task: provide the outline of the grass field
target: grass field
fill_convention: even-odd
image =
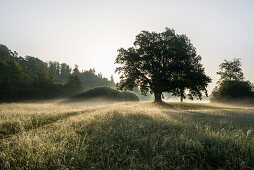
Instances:
[[[43,103],[22,103],[0,104],[0,169],[122,169],[242,169],[254,169],[254,108],[192,103],[170,103],[159,105],[149,102],[125,102],[121,103],[95,105],[91,106],[79,104],[64,104],[66,105]]]

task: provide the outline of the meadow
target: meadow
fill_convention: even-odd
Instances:
[[[97,104],[91,105],[83,103],[18,103],[0,104],[0,169],[254,169],[254,107],[242,107],[204,103],[165,103],[161,105],[150,102],[122,102],[118,103]]]

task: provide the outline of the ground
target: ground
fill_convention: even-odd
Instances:
[[[0,169],[106,169],[210,169],[254,169],[254,107],[237,107],[222,105],[191,103],[167,103],[160,105],[149,102],[125,102],[120,103],[93,105],[89,104],[29,103],[13,103],[0,105]]]

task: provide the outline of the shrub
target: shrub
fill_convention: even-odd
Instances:
[[[254,97],[253,95],[252,86],[250,82],[248,81],[223,81],[219,86],[214,89],[211,100],[213,101],[230,100],[238,100],[241,98],[252,98]]]
[[[108,100],[121,101],[139,101],[139,99],[137,95],[135,93],[131,92],[123,91],[119,91],[115,89],[108,87],[99,87],[91,89],[90,89],[80,94],[73,96],[72,99],[78,99],[87,100],[91,99],[100,98]]]

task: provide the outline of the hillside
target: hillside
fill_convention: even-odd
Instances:
[[[152,103],[144,102],[127,102],[113,104],[92,106],[65,104],[67,105],[51,104],[22,103],[4,104],[0,104],[0,124],[1,128],[0,151],[0,165],[1,169],[82,169],[163,169],[250,169],[254,167],[254,135],[253,131],[254,125],[254,108],[225,106],[219,105],[203,104],[171,103],[158,106]]]
[[[75,65],[75,68],[72,69],[69,65],[65,63],[61,63],[54,61],[45,62],[40,59],[36,57],[28,56],[23,57],[18,55],[17,51],[11,51],[7,46],[0,44],[0,102],[29,100],[48,99],[58,97],[73,95],[85,89],[103,86],[116,87],[112,76],[110,81],[100,73],[96,74],[95,69],[84,70],[80,71],[78,65]]]
[[[72,97],[70,100],[85,100],[83,101],[92,100],[109,100],[110,102],[113,101],[139,101],[139,99],[137,95],[133,92],[121,91],[108,87],[98,87],[90,89],[89,89],[84,92],[83,92]]]

